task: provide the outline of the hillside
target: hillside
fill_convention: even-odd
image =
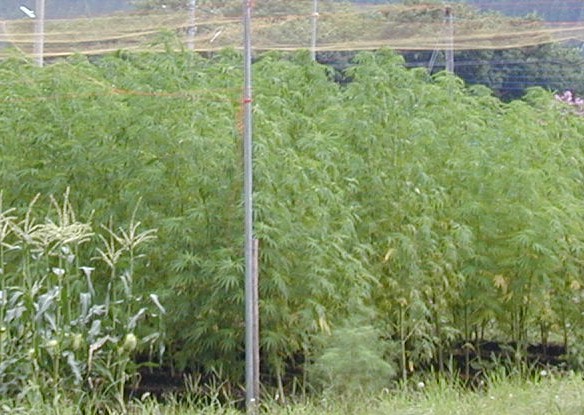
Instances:
[[[320,1],[319,8],[317,47],[319,51],[372,50],[387,47],[399,50],[429,50],[446,48],[449,43],[443,5],[437,4],[417,6],[398,4],[360,8],[345,2]],[[146,11],[97,17],[60,20],[48,19],[45,25],[45,53],[46,57],[67,55],[73,53],[93,54],[125,48],[145,48],[163,32],[174,32],[184,42],[191,23],[185,10],[155,9]],[[530,46],[573,38],[580,35],[580,28],[550,29],[536,19],[511,18],[496,14],[479,13],[475,8],[462,4],[457,4],[451,8],[456,20],[454,48],[459,50],[480,49],[497,49]],[[312,1],[304,0],[292,4],[281,2],[259,3],[254,10],[254,48],[258,50],[295,50],[311,47]],[[195,40],[197,51],[214,51],[227,47],[241,48],[241,33],[240,10],[233,0],[218,8],[200,7],[197,12],[196,22],[197,30]],[[26,53],[31,52],[34,41],[34,28],[30,19],[5,21],[0,38]]]
[[[489,85],[499,96],[511,99],[520,96],[527,87],[540,85],[557,91],[568,89],[581,93],[584,89],[581,73],[582,57],[578,49],[558,45],[583,38],[583,26],[576,24],[550,25],[538,18],[505,16],[501,13],[482,11],[469,4],[455,3],[452,7],[456,73],[468,82]],[[433,71],[443,70],[446,61],[444,52],[450,44],[443,2],[381,2],[361,1],[353,3],[328,0],[320,0],[316,47],[319,60],[339,68],[345,67],[356,51],[389,48],[404,52],[408,65],[429,67]],[[191,23],[188,12],[171,7],[161,8],[156,0],[149,3],[150,8],[132,9],[129,1],[97,1],[47,0],[47,15],[92,15],[92,17],[48,18],[45,25],[45,57],[49,59],[68,56],[72,54],[98,55],[119,50],[163,50],[184,48]],[[311,48],[312,18],[312,0],[299,0],[292,3],[278,0],[268,0],[255,3],[253,41],[256,51],[291,51]],[[214,53],[224,48],[240,49],[241,43],[240,0],[207,1],[201,0],[197,2],[195,49],[203,53]],[[0,58],[22,54],[30,56],[35,41],[33,21],[20,17],[0,25]],[[476,5],[499,7],[503,11],[520,13],[518,7],[529,2],[483,2]],[[18,4],[12,0],[9,8],[6,2],[1,7],[14,13]],[[538,2],[537,6],[543,8],[555,2]],[[561,2],[574,8],[581,6],[568,2]],[[110,14],[97,15],[99,11]]]
[[[481,9],[488,10],[498,11],[511,16],[524,16],[530,14],[539,16],[546,21],[555,22],[581,22],[584,18],[584,3],[580,1],[560,0],[534,1],[530,0],[466,0],[470,4],[475,5]]]
[[[455,0],[448,3],[465,3],[476,6],[482,10],[498,11],[507,15],[516,17],[531,14],[536,14],[548,21],[582,21],[584,17],[584,4],[578,1],[554,0],[541,1],[521,0]],[[97,15],[129,10],[133,8],[131,0],[47,0],[47,18],[68,18],[72,17]],[[23,17],[18,9],[20,5],[25,4],[30,8],[34,8],[34,0],[23,1],[17,0],[3,0],[0,5],[0,16],[7,19]],[[401,0],[352,0],[351,2],[357,4],[374,4],[378,5],[387,4],[408,3]],[[434,0],[413,2],[419,4],[429,3],[444,4]]]
[[[413,4],[435,3],[433,4],[456,3],[464,3],[475,6],[482,10],[500,12],[509,16],[520,17],[528,15],[536,15],[547,21],[554,22],[572,22],[584,20],[584,3],[580,1],[566,0],[545,0],[541,1],[525,0],[455,0],[447,2],[432,0],[409,1]],[[357,4],[387,4],[406,3],[402,0],[352,0]]]

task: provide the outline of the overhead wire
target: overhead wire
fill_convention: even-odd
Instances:
[[[316,52],[328,52],[370,50],[391,48],[402,51],[435,51],[434,64],[438,67],[443,66],[436,53],[448,47],[442,16],[445,7],[441,4],[423,5],[386,4],[338,7],[329,2],[319,13],[319,37]],[[74,54],[101,55],[122,49],[130,51],[158,51],[169,47],[159,35],[164,32],[173,32],[178,41],[173,47],[185,42],[190,23],[186,12],[157,11],[145,13],[127,12],[106,16],[59,19],[48,19],[45,25],[46,56],[56,58]],[[472,13],[467,9],[460,9],[461,13],[454,16],[454,51],[481,50],[498,50],[529,47],[570,41],[584,42],[584,21],[562,21],[546,22],[482,12]],[[266,50],[292,51],[309,47],[308,27],[313,16],[311,8],[312,0],[297,0],[285,10],[258,9],[258,16],[254,17],[254,48],[259,51]],[[236,15],[218,15],[204,9],[198,14],[195,44],[199,52],[213,52],[228,47],[237,49],[241,47],[241,18]],[[0,42],[8,43],[25,55],[30,54],[35,40],[32,22],[25,20],[0,20]],[[487,61],[456,60],[456,67],[469,67],[475,65],[487,65],[491,67],[516,65],[554,65],[551,61],[515,62],[496,59]],[[584,15],[584,1],[565,0],[555,8]],[[548,6],[553,2],[541,0],[516,0],[513,7],[529,6],[535,9],[542,6]],[[474,4],[484,11],[496,10],[498,2]],[[553,68],[540,68],[539,76],[552,76]],[[0,58],[10,56],[9,48],[0,48]],[[408,66],[427,66],[428,62],[409,62]]]
[[[319,14],[319,24],[326,29],[321,31],[317,51],[361,49],[367,50],[385,47],[400,49],[425,50],[435,49],[437,41],[436,34],[441,30],[442,21],[425,21],[428,13],[436,13],[444,8],[440,5],[384,5],[323,10]],[[163,31],[174,31],[183,41],[190,24],[186,13],[172,12],[113,15],[90,18],[47,20],[45,37],[47,57],[77,53],[86,54],[100,54],[119,49],[147,50],[155,36]],[[584,24],[577,22],[558,22],[553,25],[529,20],[498,18],[478,14],[471,19],[465,16],[455,16],[455,49],[499,49],[530,46],[572,40],[584,41]],[[262,50],[283,50],[306,49],[309,45],[302,32],[309,23],[313,13],[307,8],[306,13],[298,13],[296,4],[294,13],[285,14],[281,12],[259,15],[254,20],[254,48]],[[227,47],[239,48],[241,35],[240,20],[239,16],[219,16],[201,12],[197,20],[198,32],[198,49],[202,51],[213,51]],[[26,52],[30,50],[35,40],[31,22],[23,20],[3,21],[0,39]],[[223,33],[218,38],[212,35],[219,27]],[[396,15],[403,21],[395,20]]]

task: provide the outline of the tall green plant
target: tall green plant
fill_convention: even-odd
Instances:
[[[479,342],[487,336],[526,343],[538,336],[547,340],[557,333],[572,339],[580,310],[573,297],[580,292],[582,228],[579,212],[582,121],[542,91],[533,91],[523,103],[503,104],[482,87],[467,88],[458,77],[443,73],[430,77],[424,69],[406,70],[400,57],[387,50],[359,55],[347,73],[350,83],[339,87],[328,69],[311,61],[307,53],[260,55],[255,63],[254,112],[256,233],[260,241],[260,282],[261,338],[265,372],[285,382],[315,346],[318,338],[339,326],[353,313],[373,309],[378,317],[370,323],[392,343],[401,345],[398,355],[402,377],[428,363],[448,364],[448,351],[455,342]],[[243,283],[241,192],[241,55],[228,50],[207,58],[183,52],[133,54],[123,51],[91,61],[79,56],[41,69],[15,61],[2,62],[0,91],[7,104],[0,109],[1,177],[6,205],[18,209],[5,214],[6,219],[17,215],[36,194],[63,193],[71,186],[69,202],[75,211],[100,223],[132,223],[128,230],[103,229],[101,253],[63,251],[56,241],[45,239],[46,249],[61,255],[13,262],[26,272],[43,274],[47,268],[66,269],[71,254],[80,267],[96,256],[109,262],[96,267],[96,284],[110,289],[110,305],[129,293],[140,298],[156,291],[167,305],[171,364],[240,380],[243,368]],[[131,246],[138,239],[134,211],[140,200],[141,223],[148,229],[158,228],[156,244],[146,244],[142,252],[149,260],[141,262]],[[0,252],[6,263],[22,254],[9,242]],[[30,233],[36,222],[24,214],[20,226],[23,235]],[[14,230],[5,219],[0,225],[1,234],[13,235]],[[78,281],[62,292],[75,293],[86,288]],[[36,256],[33,239],[24,248]],[[69,280],[52,272],[50,281]],[[116,313],[116,328],[124,327]]]
[[[11,209],[0,211],[4,231],[2,235],[2,288],[0,292],[0,349],[2,353],[0,376],[4,397],[17,401],[40,401],[59,405],[69,401],[87,407],[91,407],[112,398],[123,408],[125,404],[125,389],[136,374],[132,356],[138,348],[154,346],[161,341],[163,332],[149,329],[150,333],[141,329],[145,317],[149,315],[160,318],[165,311],[154,294],[152,300],[144,300],[131,292],[132,271],[136,249],[151,236],[151,230],[136,235],[137,223],[130,224],[132,239],[131,244],[117,248],[115,259],[107,258],[107,265],[122,264],[129,250],[127,267],[122,274],[114,273],[107,285],[101,285],[96,279],[96,265],[79,262],[79,253],[90,249],[95,236],[91,224],[78,221],[67,192],[62,203],[52,198],[50,210],[45,220],[39,220],[34,200],[21,218]],[[113,298],[120,285],[124,288],[124,295]],[[120,240],[129,234],[122,230],[120,237],[108,230]]]

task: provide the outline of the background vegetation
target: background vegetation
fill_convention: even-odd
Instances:
[[[540,86],[555,90],[571,89],[582,94],[583,76],[579,68],[583,65],[579,28],[576,23],[553,24],[544,11],[569,12],[573,18],[579,16],[581,7],[570,4],[548,6],[554,2],[538,5],[528,3],[500,1],[488,5],[469,2],[454,2],[450,5],[454,18],[455,73],[468,83],[488,85],[504,101],[521,97],[529,87]],[[444,50],[448,42],[444,3],[440,1],[379,2],[363,7],[348,1],[320,0],[317,36],[318,60],[342,71],[359,50],[380,48],[388,45],[401,51],[408,65],[429,67],[434,73],[445,68]],[[154,42],[161,31],[175,32],[184,43],[187,29],[193,23],[188,21],[188,1],[135,0],[132,11],[106,16],[96,16],[97,12],[108,5],[103,4],[92,13],[92,2],[85,2],[83,15],[89,18],[46,20],[45,53],[47,58],[72,54],[76,52],[99,55],[122,48],[143,48],[144,44]],[[313,5],[311,0],[288,2],[277,0],[264,0],[254,5],[254,46],[263,50],[281,49],[292,50],[310,47],[311,42]],[[199,50],[212,51],[227,47],[239,48],[241,44],[240,16],[242,3],[238,0],[198,0],[197,4],[195,44]],[[34,40],[32,20],[23,18],[4,22],[0,40],[30,54]],[[67,10],[72,5],[56,3],[49,4],[49,10]],[[183,45],[177,40],[172,47],[179,50]],[[558,39],[570,41],[566,44],[555,43]],[[15,4],[12,11],[21,13]]]

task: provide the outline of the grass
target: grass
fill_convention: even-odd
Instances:
[[[490,381],[490,385],[478,390],[472,391],[445,381],[438,381],[422,387],[404,388],[385,392],[380,396],[375,397],[323,396],[305,402],[282,405],[271,402],[263,402],[260,413],[279,415],[318,415],[322,414],[363,415],[492,415],[519,415],[556,414],[569,415],[584,414],[584,381],[581,375],[571,375],[559,377],[547,377],[532,381],[509,379]],[[126,413],[141,415],[193,415],[197,414],[220,415],[242,414],[241,410],[217,402],[202,406],[194,404],[188,401],[160,404],[153,400],[148,400],[129,405]],[[16,407],[0,403],[0,413],[52,414],[67,415],[79,413],[82,408],[63,404],[58,407],[42,407],[33,405]],[[110,409],[103,413],[120,413]]]
[[[573,377],[558,379],[546,379],[535,382],[531,382],[512,380],[497,382],[493,385],[482,390],[471,392],[447,385],[440,384],[432,385],[425,391],[417,395],[409,395],[397,397],[390,397],[381,401],[378,407],[370,411],[354,412],[365,414],[384,414],[415,415],[419,414],[450,415],[461,415],[466,414],[479,415],[496,414],[500,415],[509,414],[584,414],[584,383],[581,378]]]

